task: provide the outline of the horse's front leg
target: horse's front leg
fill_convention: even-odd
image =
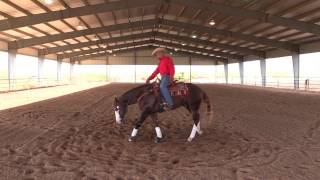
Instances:
[[[130,137],[129,137],[128,141],[131,141],[129,142],[133,141],[133,139],[137,136],[138,130],[141,126],[146,118],[150,115],[149,111],[146,109],[144,110],[143,110],[139,118],[136,122]]]
[[[163,136],[162,135],[161,129],[160,129],[158,121],[158,117],[156,113],[155,113],[151,115],[151,117],[155,125],[156,136],[155,141],[157,143],[159,143],[161,140]]]

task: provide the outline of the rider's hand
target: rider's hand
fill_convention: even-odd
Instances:
[[[174,79],[170,79],[170,84],[174,84]]]

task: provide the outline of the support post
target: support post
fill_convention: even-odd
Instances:
[[[299,89],[299,85],[300,71],[299,73],[300,67],[300,53],[296,52],[293,52],[292,57],[293,66],[294,82],[293,81],[294,85],[294,89],[298,90]]]
[[[213,62],[215,63],[214,70],[214,80],[215,78],[214,82],[217,83],[218,75],[217,77],[218,72],[217,74],[218,68],[218,64],[219,66],[218,61]]]
[[[134,68],[135,66],[134,73],[134,83],[136,83],[136,72],[137,58],[136,51],[134,51]]]
[[[107,56],[106,54],[106,81],[107,83],[109,79],[108,72],[109,58],[108,54]]]
[[[71,61],[71,59],[69,60],[70,66],[70,70],[69,74],[70,72],[69,77],[69,83],[72,83],[73,79],[74,67],[74,61]]]
[[[17,49],[10,49],[9,47],[8,52],[8,85],[9,91],[14,89],[15,79],[15,64],[17,52]]]
[[[61,78],[61,71],[62,59],[57,59],[57,84],[60,84]]]
[[[38,86],[42,86],[43,84],[43,67],[45,55],[38,53]]]
[[[224,62],[224,70],[225,76],[226,84],[228,84],[228,61],[226,62]]]
[[[239,66],[240,80],[240,84],[243,85],[244,83],[244,62],[242,61],[239,62]]]
[[[260,60],[260,64],[261,78],[262,86],[265,87],[266,85],[266,59],[264,58]]]
[[[189,81],[191,84],[192,80],[192,68],[191,70],[192,66],[192,58],[193,57],[189,56]]]

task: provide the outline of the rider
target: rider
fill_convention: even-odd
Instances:
[[[161,77],[160,90],[166,102],[165,104],[164,102],[164,107],[171,109],[173,109],[174,105],[172,98],[169,91],[168,86],[172,83],[173,83],[175,71],[173,61],[170,56],[166,55],[165,50],[164,48],[157,48],[152,52],[152,56],[154,56],[158,58],[159,59],[159,63],[156,69],[149,77],[146,82],[147,83],[148,83],[153,79],[160,73]]]

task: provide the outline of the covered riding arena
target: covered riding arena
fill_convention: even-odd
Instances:
[[[0,6],[0,180],[59,180],[146,179],[257,180],[320,180],[320,0],[125,0],[1,0]],[[130,105],[122,125],[116,124],[113,104],[116,96],[120,96],[126,91],[143,84],[156,67],[158,60],[150,54],[156,47],[164,47],[172,58],[176,69],[175,78],[180,81],[198,85],[209,97],[211,104],[211,114],[206,114],[205,105],[200,108],[202,135],[197,135],[192,142],[186,142],[193,125],[191,114],[185,109],[181,108],[159,114],[160,125],[164,137],[161,143],[154,143],[155,127],[151,120],[147,118],[134,142],[127,142],[135,120],[141,114],[137,105]]]

